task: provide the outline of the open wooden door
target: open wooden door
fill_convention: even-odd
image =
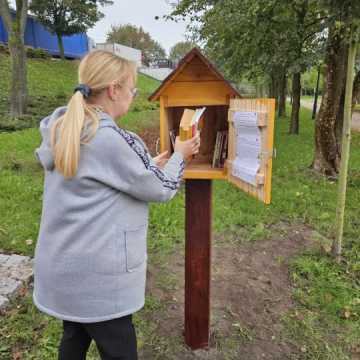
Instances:
[[[231,99],[230,104],[228,117],[229,125],[229,141],[228,158],[226,164],[228,171],[228,180],[242,190],[248,193],[267,204],[271,203],[271,186],[273,145],[274,129],[275,105],[275,99]]]

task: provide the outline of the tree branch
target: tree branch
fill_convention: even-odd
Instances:
[[[313,36],[314,36],[320,32],[318,31],[313,31],[315,32],[311,32],[305,36],[302,40],[302,44],[304,44],[307,40]]]
[[[25,32],[26,26],[27,17],[28,9],[28,0],[22,0],[21,3],[21,9],[17,9],[17,11],[20,11],[20,32],[22,35],[23,36]]]
[[[12,31],[12,22],[9,4],[7,0],[0,0],[0,13],[3,19],[5,27],[9,35]]]
[[[315,21],[305,24],[304,23],[304,27],[305,29],[317,24],[322,21],[324,20],[328,20],[329,18],[329,16],[324,16],[319,18],[318,17]]]

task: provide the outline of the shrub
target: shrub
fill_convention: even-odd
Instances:
[[[9,49],[7,45],[2,43],[0,43],[0,53],[10,54],[9,53]]]
[[[50,53],[47,50],[39,48],[33,48],[29,47],[26,49],[27,57],[29,58],[48,59],[52,57]]]
[[[33,116],[29,115],[24,115],[18,118],[13,119],[8,115],[4,115],[0,116],[0,133],[3,132],[9,132],[21,130],[36,127],[38,127],[39,123],[39,119]]]

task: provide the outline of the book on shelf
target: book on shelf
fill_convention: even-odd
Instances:
[[[227,157],[227,148],[228,136],[227,131],[218,131],[216,135],[216,139],[214,149],[212,161],[212,167],[215,168],[223,168],[224,166],[225,161]]]
[[[220,167],[222,167],[223,169],[226,160],[227,158],[228,139],[228,133],[226,130],[224,133],[223,145],[222,150],[220,163]]]
[[[219,132],[216,133],[216,138],[214,148],[212,162],[212,167],[215,168],[216,155],[218,146],[218,142]]]

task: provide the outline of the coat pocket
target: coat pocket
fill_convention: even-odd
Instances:
[[[147,230],[147,225],[143,225],[138,228],[133,230],[125,230],[124,235],[125,233],[125,244],[126,266],[126,271],[131,272],[135,271],[146,261],[147,255],[147,248],[146,244]]]

